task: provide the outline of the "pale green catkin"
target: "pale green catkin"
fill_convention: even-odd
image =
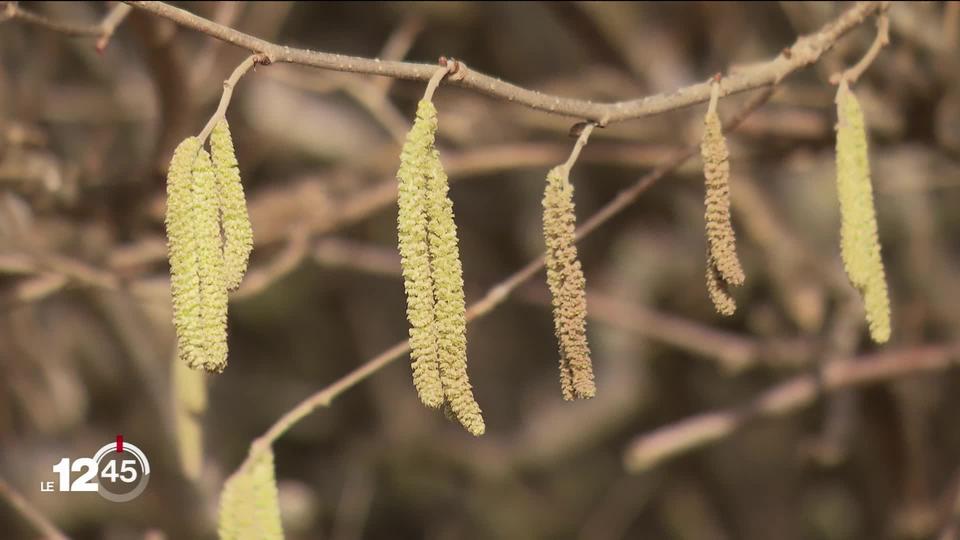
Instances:
[[[464,285],[452,202],[448,195],[448,180],[436,148],[431,148],[428,158],[426,191],[430,258],[434,286],[436,335],[444,397],[460,422],[471,434],[478,436],[484,433],[485,427],[480,408],[473,394],[467,371],[467,353]],[[431,121],[436,124],[435,112]]]
[[[577,252],[575,241],[575,211],[573,199],[573,187],[569,180],[567,167],[558,165],[548,173],[543,201],[543,228],[546,246],[545,258],[548,284],[551,292],[554,315],[555,333],[558,340],[560,357],[560,376],[562,394],[565,400],[592,398],[596,392],[589,347],[586,335],[586,303],[585,280]]]
[[[200,367],[210,372],[222,372],[227,363],[227,314],[228,298],[224,270],[223,248],[219,216],[219,197],[217,191],[217,182],[209,154],[201,149],[194,166],[194,216],[193,220],[199,264],[201,296],[201,334],[205,346],[204,355],[200,364],[190,366],[195,368]]]
[[[230,290],[237,289],[247,268],[249,258],[253,245],[253,236],[234,147],[227,121],[222,120],[215,125],[210,137],[210,145],[213,164],[217,179],[224,241],[223,251],[226,287]]]
[[[258,452],[249,468],[237,473],[228,479],[221,494],[219,509],[218,531],[220,540],[280,540],[284,538],[281,521],[277,487],[274,468],[274,456],[271,448],[266,449]]]
[[[203,364],[205,351],[201,322],[202,316],[202,305],[197,233],[194,220],[196,206],[193,188],[193,165],[201,148],[201,142],[195,137],[190,137],[181,142],[176,148],[168,170],[167,185],[167,207],[165,221],[168,240],[168,251],[170,268],[173,317],[177,338],[178,357],[188,366],[195,367]]]
[[[444,403],[444,393],[441,381],[437,343],[435,334],[434,287],[430,263],[426,206],[427,161],[433,144],[436,127],[436,112],[431,103],[422,100],[418,108],[416,120],[403,145],[398,173],[398,243],[407,302],[413,380],[421,401],[429,407],[438,408]]]
[[[837,138],[837,185],[841,216],[841,256],[851,283],[860,291],[864,298],[866,314],[871,338],[878,343],[884,343],[889,339],[891,331],[889,298],[880,249],[869,166],[867,141],[863,112],[855,95],[850,91],[846,81],[841,81],[836,100],[838,109]]]
[[[729,181],[730,177],[729,154],[718,114],[714,111],[709,111],[704,119],[704,131],[701,143],[701,153],[704,167],[705,185],[705,218],[710,257],[723,280],[732,285],[741,285],[744,281],[744,273],[736,252],[735,235],[731,222]]]

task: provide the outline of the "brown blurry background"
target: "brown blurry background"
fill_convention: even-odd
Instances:
[[[699,159],[690,160],[579,245],[588,285],[589,328],[599,395],[588,402],[562,402],[548,293],[540,273],[500,308],[469,326],[469,372],[488,427],[480,440],[418,403],[405,356],[296,425],[274,448],[287,538],[426,538],[731,538],[760,539],[933,538],[947,530],[960,478],[960,377],[949,369],[821,396],[809,408],[750,424],[718,442],[632,475],[625,471],[623,454],[634,437],[702,412],[740,405],[789,378],[872,352],[953,344],[960,324],[958,265],[960,225],[960,71],[957,64],[958,5],[904,2],[890,8],[892,42],[855,87],[867,120],[880,233],[893,307],[894,338],[880,349],[865,336],[862,308],[840,266],[834,162],[834,92],[829,75],[859,60],[876,33],[869,20],[844,38],[821,62],[786,79],[773,98],[730,137],[734,222],[747,277],[733,318],[715,315],[704,286],[703,181]],[[169,378],[173,346],[163,221],[165,169],[174,145],[203,127],[219,100],[223,81],[249,53],[134,9],[101,55],[90,38],[73,38],[16,20],[0,23],[0,476],[75,539],[213,538],[218,491],[256,438],[287,409],[406,336],[405,304],[396,248],[395,179],[399,147],[425,85],[286,65],[259,66],[240,81],[228,112],[256,235],[251,271],[229,307],[230,364],[223,374],[209,377],[210,403],[204,418],[205,466],[195,485],[179,471]],[[848,3],[423,3],[197,2],[182,7],[273,42],[340,53],[434,63],[440,54],[462,59],[472,68],[530,88],[566,96],[612,101],[675,90],[731,68],[765,60],[850,7]],[[573,147],[566,133],[574,122],[442,84],[435,97],[440,119],[438,145],[452,183],[468,304],[542,252],[541,201],[544,177]],[[638,177],[700,137],[704,105],[596,130],[573,172],[578,218],[584,220]],[[154,469],[147,491],[133,502],[116,505],[92,494],[39,493],[60,457],[87,457],[119,433],[145,451]],[[95,24],[111,6],[104,2],[24,3],[20,6],[59,20]],[[22,517],[0,500],[0,537],[36,538]],[[743,94],[720,100],[721,116],[730,117],[750,96]]]

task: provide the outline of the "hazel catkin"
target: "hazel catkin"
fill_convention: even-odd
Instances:
[[[422,402],[430,408],[439,408],[444,401],[435,331],[434,289],[429,252],[426,205],[427,162],[436,126],[436,112],[428,102],[421,102],[414,125],[407,136],[401,152],[398,174],[398,243],[407,302],[407,317],[410,324],[409,331],[413,377],[415,387]]]
[[[196,202],[193,189],[193,167],[201,147],[200,141],[195,137],[189,137],[180,143],[175,150],[168,170],[167,183],[167,206],[165,220],[168,242],[168,256],[170,267],[173,320],[176,331],[178,358],[190,367],[196,367],[204,364],[205,349],[201,326],[202,316],[202,305],[197,236],[194,221]]]
[[[225,281],[228,290],[234,290],[239,286],[247,267],[253,244],[253,235],[248,213],[236,156],[228,123],[225,119],[216,124],[210,135],[210,146],[213,165],[216,175],[223,234],[223,249]]]
[[[705,185],[705,211],[706,233],[709,245],[709,252],[717,271],[724,281],[732,285],[741,285],[744,281],[744,273],[736,252],[735,236],[731,222],[729,181],[730,177],[729,154],[718,115],[715,109],[707,112],[704,122],[704,131],[701,143],[701,153],[704,167]]]
[[[889,298],[880,248],[870,175],[867,140],[863,112],[856,97],[843,79],[840,83],[836,99],[838,116],[836,152],[837,186],[841,217],[841,257],[850,282],[863,294],[869,330],[872,339],[878,343],[884,343],[889,339],[891,331]]]
[[[590,352],[586,335],[586,304],[585,281],[575,242],[575,218],[572,185],[569,181],[569,172],[566,166],[561,165],[548,172],[543,202],[543,228],[546,247],[545,258],[548,285],[551,292],[554,317],[555,334],[558,340],[560,359],[560,376],[562,394],[565,400],[592,398],[596,392]]]

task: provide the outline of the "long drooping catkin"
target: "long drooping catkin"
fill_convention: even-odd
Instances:
[[[720,120],[714,106],[707,113],[704,122],[704,131],[701,143],[701,153],[704,166],[705,184],[705,212],[706,228],[710,257],[723,280],[732,285],[741,285],[744,281],[744,273],[736,252],[735,237],[731,222],[729,180],[730,176],[729,155],[724,137]]]
[[[217,182],[209,154],[201,149],[195,162],[193,175],[194,207],[193,225],[195,232],[197,253],[199,262],[198,269],[200,277],[201,307],[201,333],[204,346],[204,354],[199,366],[195,364],[190,366],[195,368],[200,367],[210,372],[222,372],[227,362],[227,310],[228,298],[225,280],[221,230],[219,218],[219,198],[217,192]]]
[[[177,338],[178,357],[190,367],[202,365],[204,361],[205,349],[201,325],[202,317],[202,305],[197,232],[194,220],[196,205],[193,189],[193,167],[201,147],[199,139],[191,137],[181,142],[176,148],[168,170],[167,185],[167,208],[165,220],[168,239],[168,247],[171,281],[173,317]]]
[[[426,201],[428,161],[433,144],[436,127],[436,111],[430,102],[422,101],[418,107],[416,120],[405,141],[400,158],[401,163],[397,174],[398,184],[398,242],[407,301],[407,315],[410,325],[409,331],[413,377],[415,386],[422,402],[429,407],[438,408],[444,403],[444,394],[440,376],[440,366],[435,332],[434,289],[429,250]]]
[[[866,134],[862,109],[845,81],[841,81],[836,100],[838,109],[837,138],[837,185],[841,216],[841,256],[850,281],[863,294],[870,335],[875,342],[882,343],[888,340],[891,332],[889,299],[880,248],[870,175]]]
[[[474,397],[467,373],[467,352],[464,285],[452,202],[448,195],[448,180],[436,149],[432,148],[428,156],[427,167],[426,201],[428,218],[429,246],[435,298],[435,328],[444,396],[460,423],[473,435],[479,436],[486,430],[480,408]]]
[[[561,387],[564,399],[585,398],[593,397],[596,392],[589,347],[586,336],[586,308],[585,281],[575,243],[575,218],[573,198],[573,187],[568,178],[569,172],[566,166],[557,166],[548,173],[543,201],[543,226],[546,248],[545,255],[548,283],[551,292],[554,312],[555,333],[559,342]]]
[[[227,120],[222,120],[215,125],[210,137],[210,144],[212,160],[217,180],[223,231],[223,249],[225,280],[226,285],[229,290],[237,289],[247,268],[249,257],[253,244],[253,237],[236,156]]]
[[[243,469],[227,480],[222,491],[219,506],[218,531],[220,540],[280,540],[284,538],[282,527],[274,465],[274,455],[272,449],[266,448],[258,453],[247,469]]]

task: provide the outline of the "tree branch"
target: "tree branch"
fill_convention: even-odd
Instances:
[[[83,37],[99,37],[96,45],[97,51],[103,51],[118,26],[124,20],[131,10],[130,6],[125,4],[118,4],[112,8],[99,24],[91,25],[68,23],[54,20],[40,14],[21,8],[16,1],[10,1],[5,3],[4,11],[0,13],[0,21],[12,20],[16,19],[42,28],[72,36]]]
[[[17,492],[4,480],[0,477],[0,498],[5,500],[39,532],[43,534],[45,539],[54,540],[69,540],[69,538],[44,516],[38,511],[21,495]]]
[[[637,437],[628,447],[624,455],[624,464],[629,471],[636,472],[647,470],[667,460],[717,441],[729,436],[753,419],[782,416],[815,402],[822,392],[831,392],[846,388],[889,380],[906,375],[946,369],[955,364],[960,350],[960,343],[881,353],[842,362],[827,363],[818,373],[797,376],[766,391],[744,405],[696,415]]]
[[[601,125],[633,119],[682,108],[710,100],[712,81],[695,84],[667,94],[659,94],[639,99],[609,103],[600,103],[551,95],[523,88],[483,74],[462,65],[457,77],[448,79],[448,83],[549,113],[591,120]],[[306,50],[275,44],[219,24],[163,2],[132,1],[128,4],[255,53],[264,53],[277,62],[291,63],[332,70],[385,76],[400,79],[428,81],[436,71],[436,65],[381,60]],[[860,2],[814,34],[802,37],[774,59],[746,70],[730,74],[720,80],[722,96],[762,87],[777,83],[796,70],[816,62],[839,38],[871,16],[885,12],[890,2]]]

